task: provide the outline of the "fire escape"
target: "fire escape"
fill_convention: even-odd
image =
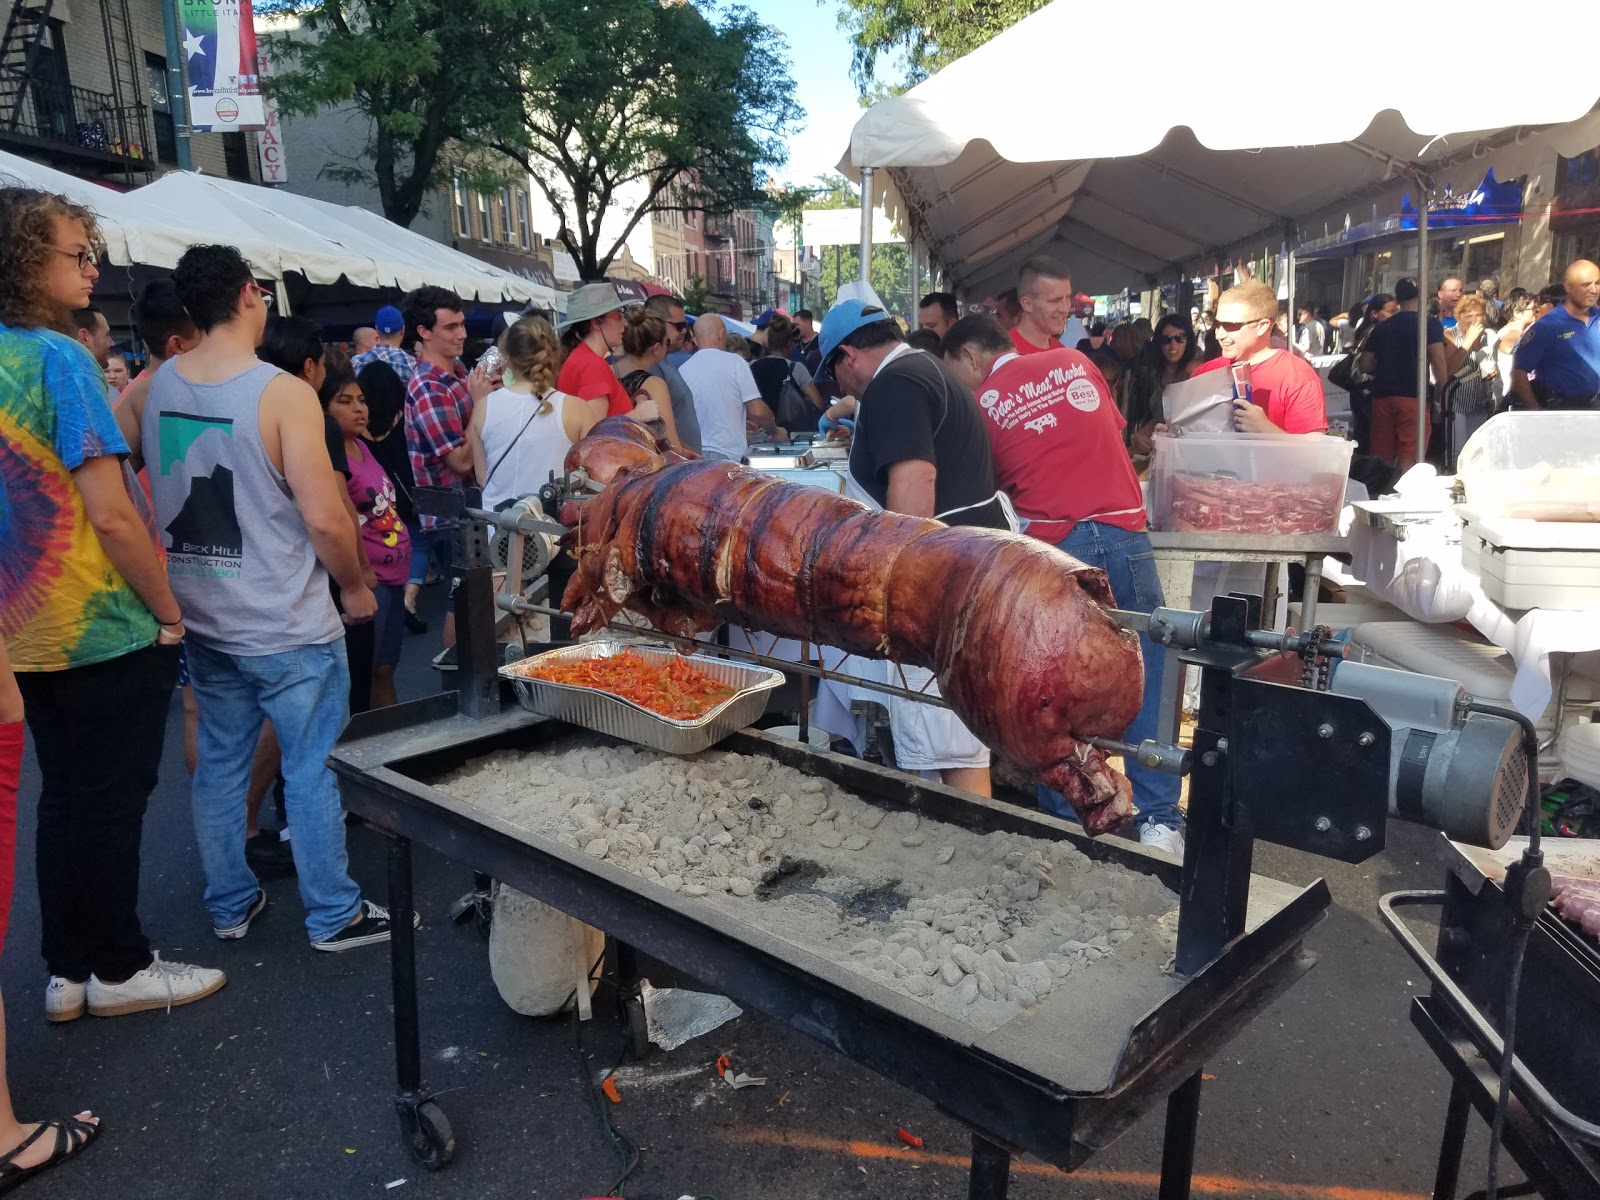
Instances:
[[[98,0],[110,93],[72,85],[70,63],[93,52],[90,46],[75,44],[76,54],[69,56],[64,22],[51,16],[54,0],[12,0],[0,47],[0,148],[71,171],[132,187],[147,181],[157,167],[144,97],[146,71],[133,36],[128,0]],[[90,32],[87,22],[80,19],[71,28],[72,36]],[[90,5],[74,5],[82,13]]]

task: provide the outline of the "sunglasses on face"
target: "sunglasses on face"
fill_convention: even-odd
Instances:
[[[669,322],[671,327],[680,332],[686,331],[689,327],[688,321],[679,321]]]
[[[1236,333],[1249,324],[1265,323],[1271,319],[1267,318],[1256,318],[1239,322],[1231,322],[1218,320],[1213,323],[1217,329],[1231,333]]]
[[[1185,344],[1188,340],[1187,334],[1178,333],[1176,334],[1162,335],[1160,341],[1162,345],[1179,344]]]

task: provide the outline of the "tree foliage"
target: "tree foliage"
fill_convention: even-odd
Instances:
[[[256,7],[265,13],[290,13],[299,19],[300,31],[267,39],[267,49],[275,68],[267,83],[284,117],[310,116],[330,106],[351,104],[368,119],[365,143],[353,136],[344,163],[331,164],[325,172],[351,183],[375,186],[386,217],[408,227],[434,188],[452,171],[455,157],[483,143],[483,131],[509,125],[520,111],[515,70],[493,47],[522,39],[528,21],[514,0],[281,0]]]
[[[769,173],[786,162],[786,138],[795,117],[785,42],[744,8],[717,9],[659,0],[387,0],[280,0],[279,7],[299,15],[305,34],[270,39],[268,52],[285,65],[270,85],[286,115],[309,115],[328,105],[351,103],[371,119],[371,136],[340,173],[376,184],[388,217],[408,225],[432,189],[463,168],[490,186],[528,175],[559,217],[558,234],[586,279],[600,277],[638,223],[654,211],[700,208],[719,213],[754,206]]]
[[[882,94],[885,82],[878,75],[880,58],[904,63],[905,76],[888,90],[903,90],[978,47],[1018,21],[1045,6],[1048,0],[840,0],[840,26],[849,33],[853,46],[852,76],[863,96]]]
[[[695,274],[690,276],[681,296],[682,304],[686,312],[697,316],[713,309],[710,300],[713,291],[701,274]]]
[[[723,213],[754,206],[769,173],[787,161],[785,138],[795,119],[785,41],[744,8],[732,8],[713,19],[694,5],[651,0],[524,0],[537,9],[536,28],[520,61],[525,98],[521,126],[493,140],[495,147],[526,168],[562,219],[558,234],[587,278],[600,274],[641,219],[656,211],[696,209]]]

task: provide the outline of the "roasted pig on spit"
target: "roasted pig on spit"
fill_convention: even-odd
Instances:
[[[1090,834],[1112,830],[1134,813],[1130,786],[1083,737],[1123,735],[1141,707],[1142,669],[1137,637],[1119,627],[1104,609],[1114,603],[1104,574],[1033,538],[876,511],[854,501],[721,462],[668,463],[654,459],[623,468],[599,495],[568,507],[575,527],[568,537],[579,566],[562,599],[577,635],[604,628],[625,606],[662,630],[688,637],[726,623],[934,670],[944,699],[977,736],[1068,797]],[[575,446],[578,464],[587,466],[587,446]]]
[[[645,425],[627,416],[611,416],[600,420],[568,453],[563,466],[569,474],[581,467],[593,483],[608,484],[623,467],[687,461],[689,456],[677,451]]]

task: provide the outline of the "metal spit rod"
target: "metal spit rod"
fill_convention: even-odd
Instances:
[[[865,689],[939,707],[949,707],[942,697],[826,669],[819,664],[775,658],[758,652],[700,642],[694,639],[650,629],[650,637],[702,652],[712,652],[785,671]],[[1190,771],[1192,753],[1183,747],[1148,739],[1137,744],[1109,737],[1087,737],[1079,740],[1106,752],[1131,757],[1142,766],[1174,775],[1184,775]],[[570,618],[571,614],[552,606],[537,604],[502,593],[496,600],[500,608],[513,613],[540,613],[555,617]],[[638,635],[642,631],[635,626],[614,622],[608,628]],[[803,714],[802,729],[807,720]]]

